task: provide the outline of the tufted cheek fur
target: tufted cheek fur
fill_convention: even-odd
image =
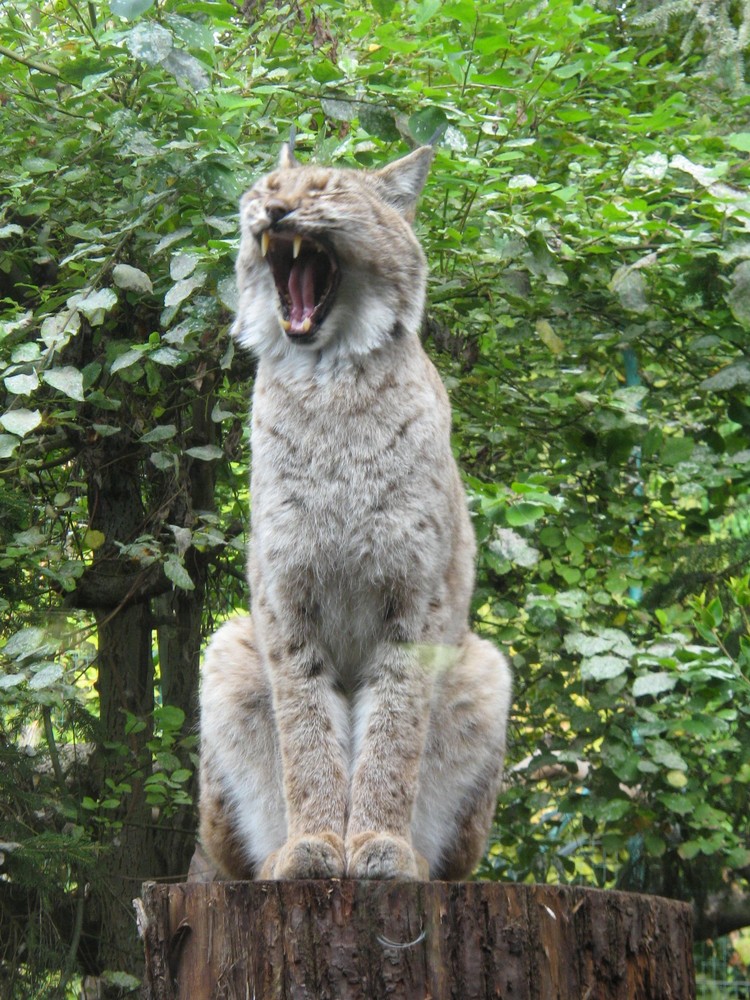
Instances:
[[[416,333],[421,325],[426,275],[425,258],[411,227],[418,191],[410,196],[376,172],[304,166],[278,170],[259,181],[241,200],[241,243],[236,268],[239,296],[239,307],[233,331],[239,342],[261,357],[266,356],[285,361],[290,370],[309,371],[311,354],[318,371],[364,355],[386,344],[395,327]],[[333,249],[340,267],[339,286],[334,304],[310,348],[289,342],[280,324],[277,296],[270,270],[261,253],[259,238],[279,203],[288,209],[286,219],[299,233],[324,236]],[[418,151],[429,166],[432,150]]]

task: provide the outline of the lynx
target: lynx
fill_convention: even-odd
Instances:
[[[241,200],[241,242],[237,265],[239,305],[233,334],[259,357],[252,406],[251,540],[249,558],[251,615],[232,619],[217,632],[207,651],[202,675],[200,831],[205,850],[225,875],[237,878],[464,878],[481,857],[492,822],[503,762],[511,680],[505,660],[492,644],[472,634],[467,623],[474,576],[475,542],[463,490],[451,450],[448,395],[419,341],[426,279],[426,261],[411,226],[434,151],[427,145],[377,171],[300,165],[286,146],[277,169],[260,180]]]

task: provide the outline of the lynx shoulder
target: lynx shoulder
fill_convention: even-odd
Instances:
[[[509,668],[495,646],[472,635],[467,624],[476,546],[451,444],[448,397],[419,340],[427,267],[411,224],[434,151],[426,146],[376,172],[298,165],[286,149],[278,169],[260,180],[241,201],[242,240],[236,268],[240,297],[234,335],[260,359],[253,392],[250,555],[251,617],[234,620],[218,632],[205,657],[201,702],[201,834],[207,851],[227,875],[268,877],[460,877],[469,871],[484,850],[502,768],[510,690]]]

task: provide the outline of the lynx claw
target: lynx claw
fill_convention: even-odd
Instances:
[[[355,836],[347,842],[347,876],[356,879],[379,879],[426,880],[429,876],[427,861],[417,853],[404,838],[390,834],[366,832]]]
[[[344,876],[345,868],[345,857],[343,839],[333,832],[326,832],[316,835],[303,835],[291,838],[276,852],[268,857],[260,872],[260,879],[283,880],[340,878]]]

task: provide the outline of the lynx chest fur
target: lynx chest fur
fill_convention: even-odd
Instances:
[[[298,166],[287,149],[278,170],[262,179],[241,201],[242,239],[237,269],[240,298],[234,335],[260,359],[253,395],[252,437],[250,582],[253,618],[235,620],[220,630],[209,649],[203,671],[201,831],[208,851],[226,872],[271,877],[412,877],[466,872],[477,859],[486,837],[502,765],[510,685],[506,663],[492,646],[470,634],[467,621],[473,581],[474,539],[450,441],[450,409],[445,391],[419,340],[427,266],[410,224],[434,152],[427,146],[377,172]]]
[[[466,617],[471,587],[473,545],[465,505],[449,448],[448,406],[444,391],[417,343],[388,344],[387,357],[362,358],[352,369],[299,392],[261,371],[253,405],[252,548],[250,571],[254,600],[265,601],[274,612],[298,614],[301,626],[316,630],[329,655],[327,662],[346,691],[351,693],[371,664],[371,652],[389,626],[398,642],[456,643]]]

